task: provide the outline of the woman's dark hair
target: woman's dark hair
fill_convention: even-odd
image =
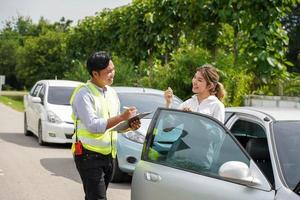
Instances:
[[[218,73],[216,69],[213,65],[209,64],[205,64],[198,68],[197,67],[197,71],[199,71],[202,75],[208,84],[212,84],[214,87],[210,90],[210,94],[215,95],[221,102],[225,96],[226,93],[223,85],[219,81],[219,77]]]
[[[107,52],[103,51],[98,51],[100,52],[96,52],[90,56],[87,60],[86,66],[87,64],[87,69],[90,75],[92,76],[92,71],[98,71],[106,68],[109,64],[109,62],[111,59],[110,55]]]

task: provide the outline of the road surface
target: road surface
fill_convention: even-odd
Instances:
[[[84,200],[84,195],[80,178],[74,164],[70,150],[70,145],[51,145],[42,147],[38,145],[36,136],[24,136],[23,129],[23,113],[14,110],[0,103],[0,200]],[[110,184],[108,191],[108,200],[130,200],[130,183],[123,183],[121,184]]]

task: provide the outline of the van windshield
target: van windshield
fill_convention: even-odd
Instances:
[[[151,114],[146,116],[145,118],[151,119],[154,113],[158,107],[165,107],[165,100],[163,94],[161,95],[157,94],[137,93],[118,93],[121,105],[121,112],[125,111],[124,110],[123,106],[135,106],[137,109],[139,113],[148,112],[152,112]],[[176,108],[180,106],[181,100],[174,98],[173,102],[173,106]]]
[[[48,103],[58,105],[70,105],[70,99],[73,92],[75,88],[76,87],[69,87],[55,86],[51,86],[49,87],[48,96]]]

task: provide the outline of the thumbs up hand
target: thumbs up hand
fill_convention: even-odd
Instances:
[[[169,108],[171,105],[173,101],[173,91],[169,86],[167,90],[165,90],[164,95],[166,103],[166,107]]]

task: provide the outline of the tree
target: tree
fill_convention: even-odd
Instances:
[[[287,54],[288,60],[292,62],[294,66],[287,68],[291,72],[296,72],[300,73],[300,36],[299,38],[300,32],[300,3],[294,8],[292,13],[286,17],[282,19],[283,26],[288,33],[289,39],[288,56]]]
[[[41,79],[52,79],[56,78],[61,79],[64,73],[68,68],[68,61],[66,58],[66,52],[64,43],[64,33],[60,33],[49,31],[45,35],[41,35],[38,37],[30,37],[25,40],[24,47],[21,47],[18,52],[17,71],[17,75],[19,79],[24,81],[26,87],[28,88],[32,86],[35,82]]]
[[[23,42],[21,33],[25,34],[28,33],[29,28],[30,24],[31,23],[29,19],[25,19],[21,17],[20,17],[15,21],[7,21],[5,26],[4,27],[0,32],[0,74],[6,76],[6,82],[4,86],[4,88],[9,89],[13,88],[16,89],[23,89],[23,83],[19,80],[17,79],[15,71],[16,71],[15,66],[16,68],[17,54],[17,50],[19,47]]]
[[[0,42],[0,75],[5,75],[6,79],[5,88],[9,88],[7,89],[13,88],[18,89],[22,89],[22,82],[19,81],[16,76],[15,72],[16,60],[18,44],[18,40],[9,39],[5,40],[1,39]]]
[[[280,88],[281,82],[285,81],[288,76],[286,69],[290,63],[287,61],[286,57],[288,38],[287,34],[280,21],[283,17],[287,15],[298,1],[291,0],[279,1],[262,1],[258,0],[250,1],[245,0],[239,1],[233,0],[224,5],[223,9],[219,8],[219,15],[223,22],[231,26],[233,31],[233,45],[229,48],[234,52],[235,58],[235,66],[237,68],[242,59],[247,62],[246,70],[250,73],[253,73],[255,79],[252,86],[252,91],[267,85],[276,85]],[[275,94],[282,94],[281,90],[279,89],[276,91],[271,91]]]

